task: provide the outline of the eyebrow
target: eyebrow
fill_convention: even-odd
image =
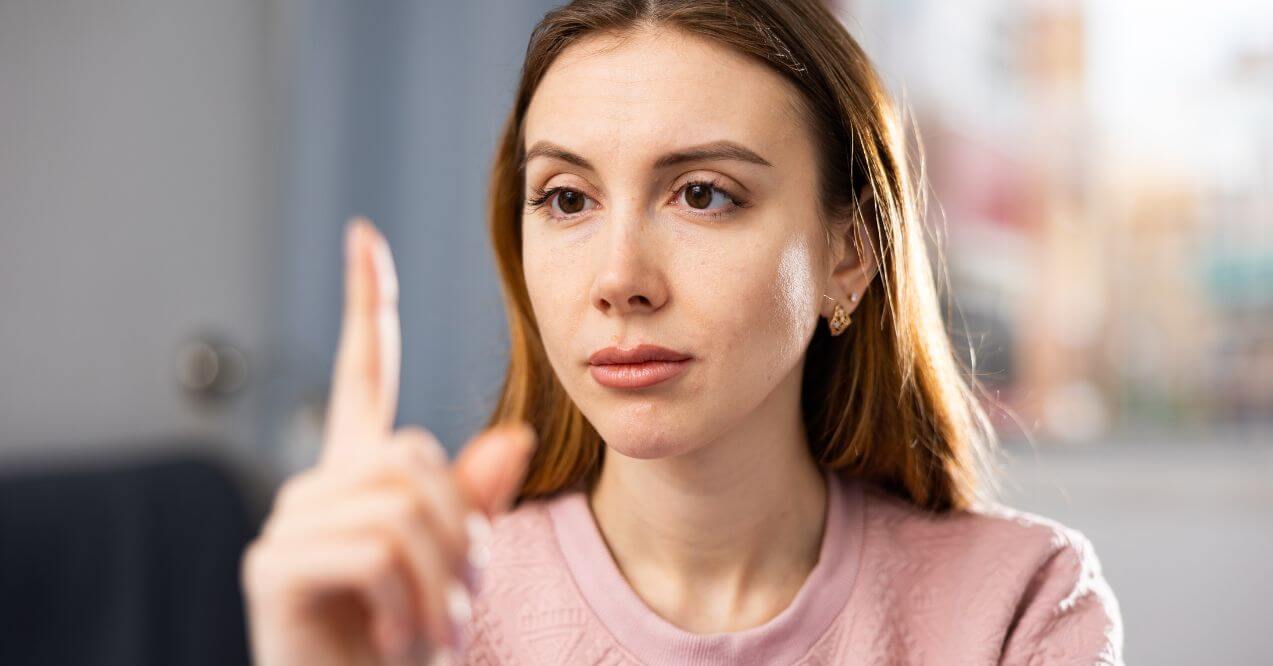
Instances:
[[[771,163],[755,152],[733,141],[721,140],[679,150],[661,156],[654,163],[654,168],[659,169],[690,162],[731,160],[752,163],[772,168]],[[583,157],[559,145],[546,141],[539,141],[527,151],[519,166],[519,170],[523,171],[530,160],[536,157],[547,157],[560,160],[596,172],[595,167]]]

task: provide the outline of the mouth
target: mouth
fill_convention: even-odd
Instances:
[[[633,389],[646,387],[661,383],[680,375],[694,358],[690,355],[654,345],[643,344],[629,350],[623,350],[611,347],[597,351],[589,357],[590,373],[599,384],[612,388]]]

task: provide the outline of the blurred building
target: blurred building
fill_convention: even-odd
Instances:
[[[1273,30],[1250,29],[1249,12],[1205,13],[1187,3],[1143,5],[1069,0],[971,0],[954,4],[927,0],[844,0],[837,5],[914,120],[927,158],[930,225],[946,259],[946,299],[951,335],[993,400],[1007,409],[992,409],[1004,435],[1086,443],[1118,430],[1263,424],[1273,421],[1273,365],[1269,330],[1273,332],[1273,246],[1268,233],[1273,214]],[[1197,50],[1180,47],[1189,32]]]

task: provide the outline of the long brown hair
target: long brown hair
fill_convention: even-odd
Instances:
[[[516,97],[494,157],[488,213],[494,249],[501,276],[510,337],[509,365],[490,423],[523,419],[536,429],[540,442],[517,500],[553,494],[578,482],[594,482],[604,456],[604,442],[560,384],[548,361],[524,281],[521,248],[523,121],[534,91],[556,57],[586,34],[647,26],[672,27],[712,40],[759,59],[795,85],[821,153],[819,159],[820,194],[827,242],[854,220],[868,221],[880,278],[871,282],[854,313],[854,323],[844,335],[832,338],[820,325],[808,348],[802,383],[802,411],[812,455],[819,464],[852,476],[864,477],[922,507],[935,510],[966,507],[981,497],[995,436],[945,332],[924,236],[923,174],[909,171],[905,127],[870,60],[836,17],[818,0],[576,0],[545,15],[530,37]],[[841,215],[859,209],[858,192],[871,187],[874,215]]]

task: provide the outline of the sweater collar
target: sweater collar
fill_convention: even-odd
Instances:
[[[680,629],[651,610],[628,584],[608,548],[588,504],[586,493],[580,487],[552,498],[546,506],[561,553],[582,598],[623,647],[643,662],[652,666],[680,664],[794,663],[815,645],[847,603],[859,570],[864,534],[862,482],[824,469],[828,490],[828,502],[819,559],[788,606],[764,624],[739,631],[699,635]]]

